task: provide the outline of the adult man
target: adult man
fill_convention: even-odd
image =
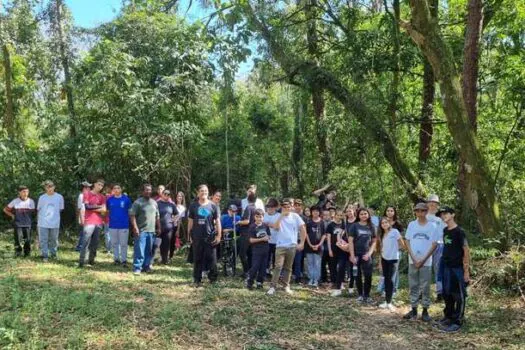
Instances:
[[[30,255],[31,245],[31,232],[32,220],[35,210],[35,203],[29,196],[29,189],[25,186],[19,186],[18,193],[19,191],[19,197],[14,199],[3,209],[4,213],[10,217],[14,222],[14,240],[15,256],[21,256],[23,248],[24,256],[26,257]]]
[[[252,193],[256,196],[257,186],[254,184],[250,184],[252,185],[247,186],[246,191],[247,197],[241,200],[242,213],[245,210],[249,203],[248,198],[249,194]],[[261,199],[257,198],[255,204],[255,209],[260,209],[264,211],[265,209],[264,203]]]
[[[276,289],[282,269],[284,271],[283,276],[283,280],[285,287],[285,293],[292,294],[289,284],[291,276],[292,266],[296,251],[303,251],[306,237],[306,229],[305,224],[299,215],[291,211],[291,201],[288,199],[284,199],[281,204],[282,211],[281,215],[275,224],[269,224],[270,227],[277,230],[275,268],[273,272],[271,286],[266,294],[271,295],[275,294]]]
[[[436,194],[431,194],[428,198],[427,202],[428,208],[427,220],[435,224],[436,226],[436,232],[437,246],[432,258],[435,283],[436,284],[437,302],[442,301],[442,290],[443,292],[442,282],[438,280],[439,270],[440,263],[444,245],[443,242],[443,231],[446,226],[442,219],[436,216],[437,211],[438,212],[440,203],[439,198]]]
[[[426,217],[428,208],[426,203],[417,203],[413,209],[417,218],[408,225],[405,238],[407,242],[406,246],[409,254],[409,282],[411,311],[404,316],[405,319],[417,320],[417,311],[420,295],[422,295],[422,300],[423,310],[421,319],[426,322],[430,321],[430,317],[428,313],[428,309],[430,305],[430,290],[432,262],[432,255],[437,245],[435,224],[428,221]]]
[[[76,251],[80,252],[82,242],[83,238],[83,233],[84,227],[83,229],[82,219],[85,213],[85,210],[83,201],[85,193],[90,191],[92,186],[89,182],[85,181],[80,185],[82,186],[81,191],[77,198],[76,211],[77,221],[79,228],[79,237],[77,245],[75,249]]]
[[[207,185],[201,185],[197,188],[198,192],[198,200],[192,203],[189,209],[188,222],[188,230],[190,234],[190,240],[192,244],[194,265],[193,275],[194,281],[196,287],[200,286],[202,278],[202,270],[207,261],[209,270],[208,277],[211,283],[215,282],[218,276],[217,269],[217,259],[215,247],[220,243],[221,237],[221,231],[220,212],[218,207],[208,199],[209,191]]]
[[[62,210],[64,210],[64,201],[63,196],[55,192],[55,186],[53,182],[47,179],[44,183],[45,193],[40,196],[37,204],[38,220],[37,224],[38,228],[39,242],[43,261],[47,262],[49,257],[53,258],[57,258],[58,239],[60,224],[60,215]]]
[[[151,271],[152,250],[155,239],[155,233],[160,236],[160,216],[157,202],[151,197],[152,193],[152,186],[149,184],[144,184],[142,190],[142,196],[137,199],[133,204],[129,213],[134,237],[134,248],[133,271],[134,275],[140,275],[142,271],[147,273]]]
[[[92,265],[94,264],[100,237],[104,224],[104,219],[102,215],[106,213],[106,196],[100,192],[104,187],[104,180],[100,179],[94,183],[92,190],[85,193],[83,197],[84,210],[85,214],[82,218],[82,224],[84,228],[84,233],[82,241],[79,259],[79,267],[82,268],[84,266],[87,253],[89,249],[88,263]]]
[[[118,184],[114,184],[112,188],[113,196],[107,199],[107,215],[109,219],[109,233],[111,238],[110,241],[111,242],[115,265],[122,264],[125,268],[127,265],[127,254],[129,234],[129,213],[132,203],[128,196],[122,193],[122,187]]]

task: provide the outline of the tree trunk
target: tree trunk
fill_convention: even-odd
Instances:
[[[267,42],[270,51],[273,57],[288,75],[289,79],[296,84],[301,84],[293,79],[299,74],[309,87],[314,81],[335,97],[342,105],[347,113],[353,115],[359,123],[363,125],[372,139],[382,146],[382,152],[411,199],[415,201],[426,195],[422,184],[410,170],[383,124],[381,119],[363,103],[363,98],[357,93],[352,93],[330,72],[310,61],[305,61],[297,57],[293,53],[285,51],[281,45],[275,40],[270,30],[255,14],[249,3],[245,3],[244,8],[249,19]]]
[[[15,124],[14,103],[12,87],[12,76],[11,57],[9,48],[7,43],[3,42],[2,45],[3,63],[4,69],[5,87],[6,107],[4,119],[3,124],[7,132],[9,138],[12,140],[15,138]]]
[[[461,158],[465,160],[466,178],[470,190],[465,194],[470,207],[476,212],[482,232],[488,236],[494,236],[500,231],[500,221],[499,204],[497,200],[493,182],[486,161],[480,151],[479,145],[473,129],[467,115],[458,72],[454,62],[453,54],[450,47],[444,40],[439,28],[437,19],[432,17],[428,1],[416,0],[410,0],[411,16],[411,22],[404,24],[405,29],[427,58],[432,66],[437,80],[440,86],[441,96],[448,127]]]
[[[302,124],[307,108],[306,104],[302,95],[301,95],[298,102],[297,109],[294,120],[294,131],[293,144],[291,164],[292,172],[297,182],[297,192],[301,197],[304,193],[304,183],[302,177],[303,150],[302,137]]]
[[[68,52],[65,41],[64,36],[62,25],[62,18],[63,0],[56,0],[56,10],[56,26],[59,43],[60,56],[61,62],[63,68],[65,81],[64,86],[66,93],[68,112],[70,119],[70,136],[74,138],[77,134],[76,129],[76,120],[74,104],[73,91],[71,80],[70,67]]]

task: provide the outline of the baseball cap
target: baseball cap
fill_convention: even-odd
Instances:
[[[235,204],[231,204],[228,208],[228,210],[237,211],[238,209],[236,205]]]
[[[427,202],[434,202],[439,204],[440,202],[438,195],[434,194],[432,194],[428,197]]]
[[[51,180],[47,180],[43,182],[43,186],[46,187],[55,187],[55,185]]]
[[[441,217],[442,214],[445,213],[455,214],[455,210],[453,208],[446,206],[445,206],[438,210],[438,212],[436,214],[437,217]]]
[[[84,187],[90,187],[93,185],[87,181],[84,181],[80,184]]]
[[[416,210],[428,210],[428,206],[427,204],[423,202],[420,202],[416,204],[413,209]]]

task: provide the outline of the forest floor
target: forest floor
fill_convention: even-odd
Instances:
[[[99,250],[95,267],[81,269],[77,268],[78,253],[74,252],[72,244],[64,243],[59,249],[59,260],[43,264],[34,252],[31,258],[13,258],[11,233],[5,232],[0,238],[0,349],[265,349],[461,349],[465,348],[498,349],[522,349],[525,342],[525,309],[518,298],[493,293],[483,294],[471,293],[468,300],[466,325],[459,334],[444,334],[422,321],[403,321],[401,316],[408,310],[406,286],[396,296],[397,313],[380,310],[375,306],[359,306],[354,299],[347,296],[335,298],[329,296],[329,289],[312,290],[303,286],[294,285],[295,295],[289,296],[281,292],[269,298],[262,290],[247,291],[239,278],[220,278],[216,285],[205,284],[197,289],[191,286],[191,267],[180,256],[169,266],[156,265],[153,273],[134,276],[130,271],[113,265],[111,256]],[[442,318],[441,305],[434,304],[430,309],[432,318]],[[377,302],[381,296],[374,295]]]

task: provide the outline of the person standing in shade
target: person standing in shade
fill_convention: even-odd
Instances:
[[[418,306],[421,294],[421,301],[423,308],[421,319],[426,322],[431,320],[428,311],[431,302],[430,295],[430,288],[432,273],[432,255],[437,246],[436,237],[436,228],[435,224],[428,221],[426,217],[428,211],[428,207],[426,203],[417,203],[414,207],[414,211],[417,219],[411,222],[408,226],[405,238],[409,257],[409,272],[408,270],[411,311],[404,315],[404,319],[416,320],[418,313]]]
[[[443,299],[442,293],[443,289],[441,281],[438,278],[439,272],[439,268],[444,245],[443,242],[443,231],[446,226],[442,219],[435,215],[439,209],[440,202],[438,195],[433,194],[428,197],[427,201],[428,209],[427,220],[435,224],[436,226],[436,232],[437,246],[432,256],[434,277],[436,289],[437,298],[436,302],[441,302]]]
[[[255,212],[257,209],[255,205],[257,201],[256,196],[254,192],[250,192],[248,196],[248,205],[244,209],[242,215],[241,221],[239,223],[239,229],[240,237],[238,241],[237,248],[238,254],[242,264],[243,272],[242,277],[245,279],[251,267],[251,254],[250,243],[249,228],[255,221]]]
[[[270,229],[271,234],[269,241],[269,248],[268,265],[267,274],[270,274],[271,270],[275,268],[275,260],[276,244],[277,230],[271,226],[275,224],[280,216],[280,214],[277,210],[279,206],[279,202],[274,198],[269,198],[266,205],[267,211],[264,215],[263,221],[268,225],[270,225]]]
[[[104,181],[100,179],[93,184],[93,190],[85,193],[83,199],[85,213],[83,219],[82,223],[84,227],[84,231],[79,260],[79,268],[84,266],[87,253],[89,249],[88,263],[92,265],[94,264],[100,237],[100,235],[103,231],[104,221],[102,214],[105,214],[106,210],[106,196],[100,192],[104,187]]]
[[[444,246],[440,271],[440,280],[443,284],[443,296],[445,303],[444,314],[444,318],[438,322],[443,331],[450,333],[459,331],[463,322],[466,303],[466,287],[470,280],[470,252],[465,231],[455,223],[455,210],[449,207],[445,207],[438,211],[437,216],[441,218],[446,225],[443,235]]]
[[[170,246],[169,259],[173,259],[174,254],[177,249],[177,240],[180,239],[181,231],[183,231],[183,221],[187,214],[185,202],[185,196],[183,192],[179,191],[176,196],[175,200],[175,204],[177,209],[178,215],[174,223],[175,225],[174,230],[174,234],[170,242]]]
[[[330,259],[328,245],[328,238],[326,238],[323,244],[323,250],[321,264],[321,272],[320,283],[328,283],[328,274],[329,268],[328,270]],[[330,212],[328,209],[322,209],[322,216],[325,233],[328,233],[328,227],[331,223]],[[335,283],[335,279],[330,282]]]
[[[44,182],[45,193],[40,196],[37,205],[38,218],[37,229],[38,227],[39,242],[43,261],[47,262],[49,258],[56,258],[57,256],[59,231],[60,225],[61,213],[64,209],[64,200],[62,195],[55,192],[55,186],[53,182],[49,180]]]
[[[304,262],[305,252],[296,250],[296,254],[294,258],[293,268],[293,275],[295,278],[295,283],[300,283],[303,277],[304,267]],[[293,209],[295,213],[299,215],[305,224],[310,220],[304,214],[303,203],[301,199],[295,199],[293,203]],[[298,241],[299,243],[299,236]]]
[[[163,264],[168,264],[169,260],[170,243],[174,234],[175,223],[177,219],[178,213],[177,208],[175,204],[171,199],[171,192],[168,190],[163,190],[161,198],[157,202],[159,210],[160,218],[160,226],[161,232],[160,236],[161,240],[160,248],[161,262]]]
[[[13,220],[14,232],[14,240],[15,256],[17,257],[22,255],[22,250],[25,257],[30,256],[31,246],[31,230],[32,222],[36,207],[33,199],[29,198],[29,189],[25,186],[20,186],[18,190],[19,196],[11,201],[2,211]]]
[[[351,228],[354,223],[358,221],[358,219],[356,216],[356,208],[353,204],[348,204],[345,209],[344,227],[346,232],[349,233]],[[348,284],[348,292],[351,297],[354,293],[354,287],[356,282],[355,280],[357,276],[354,276],[353,269],[353,264],[350,260],[348,263],[348,269],[353,272],[350,273],[348,279],[349,279]]]
[[[77,220],[79,228],[79,237],[77,245],[75,249],[78,252],[80,252],[83,238],[83,234],[84,228],[82,222],[85,214],[85,210],[83,201],[85,193],[90,191],[92,186],[89,182],[85,181],[81,184],[82,188],[77,198],[76,211]]]
[[[289,286],[290,282],[292,266],[296,250],[302,251],[304,248],[306,233],[305,223],[298,214],[292,212],[292,207],[290,199],[286,199],[281,202],[282,213],[276,223],[270,226],[278,231],[276,241],[276,266],[272,274],[272,279],[271,286],[267,292],[268,295],[274,295],[276,291],[277,285],[282,271],[284,271],[283,276],[283,282],[285,286],[285,292],[289,294],[293,293]]]
[[[305,252],[308,265],[309,281],[308,285],[312,287],[317,288],[319,284],[321,269],[321,261],[323,250],[323,246],[326,236],[323,222],[320,216],[320,212],[319,208],[314,206],[310,210],[312,218],[306,225],[306,232],[307,230]]]
[[[160,236],[160,216],[157,202],[152,197],[152,186],[146,183],[143,187],[142,196],[137,199],[133,204],[130,210],[130,216],[134,239],[133,274],[139,275],[143,272],[147,273],[151,272],[152,250],[155,239],[155,233]]]
[[[327,238],[329,243],[330,269],[331,280],[333,281],[333,289],[331,292],[331,296],[337,297],[342,295],[342,291],[346,269],[349,259],[349,254],[341,249],[340,246],[346,244],[347,238],[344,219],[344,215],[342,209],[338,208],[337,207],[335,217],[328,227],[327,234]],[[341,243],[342,240],[345,243]]]
[[[240,212],[244,212],[244,211],[249,204],[249,202],[248,198],[251,192],[254,195],[256,195],[257,187],[255,184],[253,184],[246,187],[246,198],[242,199],[241,201],[241,205],[242,211]],[[257,209],[261,209],[264,213],[265,209],[264,204],[261,199],[257,198],[254,204],[256,210]]]
[[[114,184],[112,188],[113,196],[107,199],[106,205],[107,207],[107,215],[109,219],[109,227],[110,241],[112,245],[112,249],[114,258],[114,264],[119,266],[121,263],[123,267],[127,267],[127,256],[129,233],[129,211],[132,205],[132,203],[128,196],[122,193],[122,187],[118,184]]]
[[[250,244],[252,249],[252,265],[248,273],[247,283],[247,288],[251,290],[253,286],[255,278],[257,282],[257,289],[262,289],[266,273],[266,269],[268,260],[269,244],[268,244],[270,235],[271,235],[269,227],[263,223],[264,213],[261,209],[256,209],[254,213],[254,222],[249,229]]]
[[[197,188],[198,194],[198,199],[190,205],[188,217],[188,230],[190,234],[193,252],[193,258],[194,262],[193,271],[193,278],[196,287],[200,286],[202,279],[202,272],[204,265],[208,262],[209,271],[208,278],[212,283],[216,281],[218,276],[217,265],[216,246],[220,244],[221,238],[220,210],[213,202],[208,199],[209,191],[207,185],[201,185]]]

